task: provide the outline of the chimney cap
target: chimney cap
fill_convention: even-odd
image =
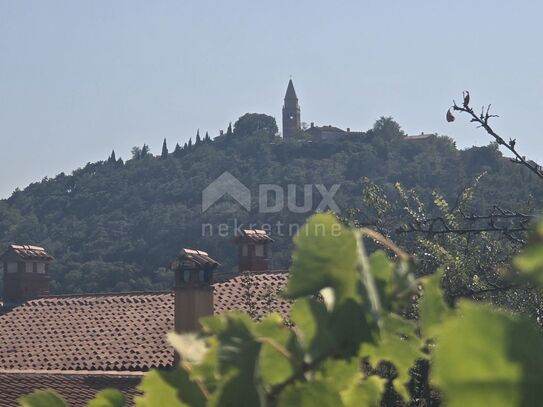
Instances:
[[[23,260],[40,261],[51,261],[55,259],[42,247],[34,245],[24,245],[10,244],[7,250],[0,258],[1,259],[8,255],[12,253]]]
[[[275,242],[268,234],[266,230],[260,229],[242,229],[241,234],[235,237],[234,240],[235,243],[239,243],[249,241],[253,243],[260,243]]]
[[[193,249],[187,248],[183,248],[179,253],[175,261],[171,263],[171,268],[174,270],[180,269],[179,268],[184,265],[192,264],[193,267],[202,268],[214,269],[221,264],[209,257],[208,253],[204,251]]]

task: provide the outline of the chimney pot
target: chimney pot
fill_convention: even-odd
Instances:
[[[19,304],[23,302],[45,296],[49,295],[49,281],[48,277],[49,269],[49,264],[54,260],[52,256],[47,253],[44,248],[32,245],[16,245],[14,244],[9,246],[5,253],[0,258],[0,264],[2,264],[4,285],[4,306],[10,306]]]
[[[171,267],[175,274],[175,299],[174,320],[175,330],[178,332],[189,332],[201,329],[199,319],[203,317],[213,315],[213,289],[212,284],[214,271],[220,264],[209,257],[205,251],[190,249],[183,249],[178,255]]]
[[[271,269],[272,265],[272,247],[273,239],[269,236],[265,230],[259,229],[243,229],[240,235],[235,237],[233,242],[238,246],[238,272],[249,271],[267,271]]]

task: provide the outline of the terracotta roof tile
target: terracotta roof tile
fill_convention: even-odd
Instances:
[[[29,301],[0,316],[0,331],[2,335],[2,345],[0,349],[0,369],[76,370],[103,371],[107,370],[124,371],[144,371],[154,367],[168,367],[173,363],[173,351],[165,339],[166,333],[174,329],[174,292],[90,295],[51,296]],[[288,274],[282,271],[238,275],[225,279],[214,284],[214,302],[215,314],[231,310],[243,310],[258,318],[271,311],[278,311],[286,320],[290,304],[274,295],[286,285]]]

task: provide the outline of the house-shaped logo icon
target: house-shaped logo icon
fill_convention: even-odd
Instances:
[[[203,212],[210,208],[212,205],[225,195],[229,195],[244,208],[248,211],[250,211],[251,205],[251,195],[250,190],[228,171],[225,171],[202,191],[202,210]]]

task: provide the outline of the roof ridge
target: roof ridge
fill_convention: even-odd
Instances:
[[[102,370],[104,371],[96,370],[52,370],[30,369],[0,369],[0,374],[36,374],[59,375],[95,375],[99,376],[103,375],[124,376],[142,376],[147,372],[139,371],[124,371]]]
[[[61,294],[57,294],[49,295],[30,300],[26,302],[39,300],[43,300],[57,298],[83,297],[94,297],[117,296],[140,295],[154,295],[169,294],[173,293],[173,288],[172,290],[152,291],[144,291],[122,292],[100,293],[83,293]]]

